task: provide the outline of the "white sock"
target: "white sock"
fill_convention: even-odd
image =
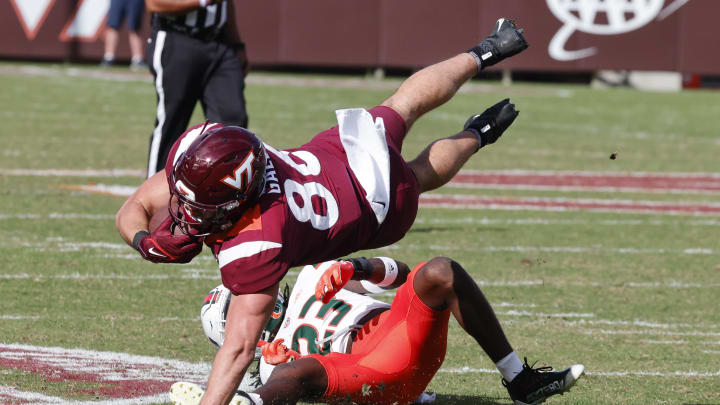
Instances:
[[[247,393],[247,395],[251,398],[255,405],[263,405],[263,403],[262,399],[259,394],[253,393]]]
[[[115,59],[114,58],[115,55],[111,53],[105,53],[104,55],[104,59],[107,60],[111,61]]]
[[[513,380],[517,374],[523,371],[523,364],[517,355],[513,350],[512,352],[496,363],[495,364],[497,368],[500,372],[505,380],[509,382]]]

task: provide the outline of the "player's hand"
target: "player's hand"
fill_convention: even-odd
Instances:
[[[315,295],[316,299],[320,300],[324,303],[328,303],[336,293],[342,289],[352,277],[355,271],[354,266],[350,261],[339,261],[332,264],[323,274],[318,281],[316,285]]]
[[[261,348],[262,355],[266,363],[272,365],[276,365],[295,360],[301,357],[300,354],[293,350],[287,348],[283,343],[285,339],[279,338],[270,343],[265,343]]]
[[[478,138],[478,144],[480,148],[486,145],[494,143],[513,122],[520,112],[515,109],[515,105],[510,103],[509,99],[505,99],[489,108],[479,115],[471,116],[466,122],[463,129],[474,132]]]
[[[137,249],[143,258],[154,263],[188,263],[202,251],[202,239],[189,235],[184,234],[176,235],[173,234],[173,219],[169,215],[158,227],[155,231],[143,237],[136,246]]]
[[[523,35],[523,29],[518,29],[513,20],[501,18],[497,21],[492,33],[478,45],[468,51],[480,62],[481,69],[491,66],[526,49],[528,44]]]

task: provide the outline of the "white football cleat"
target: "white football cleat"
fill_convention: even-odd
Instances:
[[[195,405],[199,404],[204,392],[203,388],[196,384],[188,382],[176,382],[171,386],[169,395],[170,397],[170,401],[175,405]]]
[[[197,384],[189,382],[176,382],[171,386],[169,395],[170,397],[170,401],[175,405],[198,405],[204,393],[204,389]],[[229,404],[232,405],[254,405],[254,402],[248,397],[246,393],[242,391],[238,391],[236,395],[232,399]]]

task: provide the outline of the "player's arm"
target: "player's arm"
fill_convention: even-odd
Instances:
[[[166,209],[170,195],[165,170],[155,174],[145,181],[142,184],[124,203],[116,215],[116,227],[124,241],[129,245],[133,247],[133,237],[140,231],[148,231],[149,222],[151,217],[157,212],[162,209]]]
[[[213,362],[207,388],[200,404],[228,404],[232,398],[248,367],[254,358],[255,349],[261,333],[269,318],[275,304],[279,283],[277,283],[257,293],[236,295],[231,300],[226,319],[224,343],[217,353]]]
[[[344,288],[350,291],[363,294],[372,293],[378,293],[397,288],[403,284],[407,279],[410,269],[408,265],[402,262],[386,257],[377,257],[368,259],[362,258],[349,258],[355,270],[351,280],[346,284]],[[366,271],[358,271],[359,267],[364,267]]]
[[[469,80],[483,69],[518,53],[527,48],[527,43],[522,35],[522,29],[517,29],[512,20],[500,19],[492,33],[479,44],[466,52],[422,69],[405,80],[396,92],[381,104],[395,110],[405,121],[408,129],[419,118],[424,114],[440,106],[452,98],[462,84]]]
[[[145,0],[147,12],[152,12],[166,14],[179,14],[187,12],[200,7],[204,7],[218,2],[218,0]]]
[[[385,257],[381,257],[368,259],[361,257],[337,261],[325,271],[316,284],[315,297],[326,304],[339,290],[344,288],[357,293],[378,293],[399,287],[405,282],[410,271],[409,267],[404,263]]]
[[[166,176],[164,171],[155,174],[141,185],[125,202],[116,215],[116,227],[126,243],[136,249],[145,260],[156,263],[188,263],[202,251],[202,239],[183,234],[175,235],[173,231],[174,226],[172,217],[169,215],[152,233],[148,230],[150,219],[158,210],[167,210],[170,194]]]

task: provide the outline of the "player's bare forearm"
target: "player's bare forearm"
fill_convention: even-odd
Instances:
[[[202,405],[228,404],[234,395],[237,388],[254,356],[255,350],[260,334],[268,319],[274,307],[278,289],[278,283],[258,293],[252,294],[234,295],[230,302],[226,320],[225,339],[223,346],[219,349],[214,360],[208,383],[207,389],[200,403]]]
[[[188,12],[194,9],[201,7],[201,4],[199,0],[145,0],[147,11],[165,14],[178,14]]]
[[[166,177],[164,172],[158,172],[149,179],[144,182],[124,203],[116,215],[116,226],[121,236],[128,245],[132,246],[133,238],[138,231],[144,230],[148,231],[149,219],[160,209],[165,209],[169,200],[169,190]]]
[[[427,67],[417,72],[404,81],[397,91],[389,98],[382,103],[382,105],[391,107],[403,117],[408,128],[421,116],[450,100],[462,85],[478,73],[478,65],[474,58],[468,53],[464,53]]]

